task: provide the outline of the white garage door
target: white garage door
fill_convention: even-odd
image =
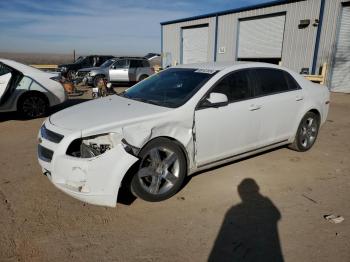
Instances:
[[[339,33],[337,46],[333,68],[331,84],[331,90],[335,92],[341,92],[350,93],[350,6],[344,6],[342,10],[342,14],[341,19]]]
[[[253,58],[280,58],[282,55],[282,50],[283,40],[285,21],[285,15],[279,15],[270,17],[254,19],[250,20],[244,20],[239,22],[238,49],[238,58],[244,58],[242,59]]]
[[[204,27],[189,28],[183,29],[182,34],[182,63],[185,64],[194,63],[207,62],[208,58],[208,26],[202,26]]]

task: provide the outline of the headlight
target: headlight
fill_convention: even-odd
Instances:
[[[75,157],[86,158],[92,158],[100,155],[111,149],[117,145],[121,143],[122,138],[120,134],[116,133],[111,133],[107,134],[104,134],[93,136],[83,138],[75,140],[71,143],[67,150],[67,154]]]
[[[61,72],[66,72],[67,71],[67,67],[62,67],[60,68]]]

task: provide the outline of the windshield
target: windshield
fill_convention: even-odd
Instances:
[[[182,105],[194,95],[209,79],[215,75],[216,71],[208,70],[187,69],[177,68],[171,68],[154,75],[128,89],[123,95],[126,97],[131,99],[166,107],[176,108]]]
[[[112,64],[114,63],[112,62],[116,61],[111,59],[106,61],[99,67],[103,67],[102,68],[108,67]]]
[[[87,57],[82,56],[78,57],[78,58],[74,63],[76,64],[81,62]]]

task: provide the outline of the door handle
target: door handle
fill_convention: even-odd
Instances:
[[[251,111],[255,111],[261,109],[262,106],[260,105],[256,105],[252,104],[251,106],[250,104],[249,110]]]
[[[302,101],[304,99],[303,96],[296,96],[295,100],[298,101]]]

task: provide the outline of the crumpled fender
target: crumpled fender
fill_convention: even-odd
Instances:
[[[176,140],[177,142],[181,144],[186,151],[186,156],[189,163],[189,174],[194,167],[194,152],[193,129],[193,119],[188,117],[187,121],[183,119],[180,121],[176,121],[176,119],[158,119],[158,121],[145,122],[127,126],[122,129],[124,139],[131,145],[138,148],[141,148],[150,141],[158,137],[169,137]]]

